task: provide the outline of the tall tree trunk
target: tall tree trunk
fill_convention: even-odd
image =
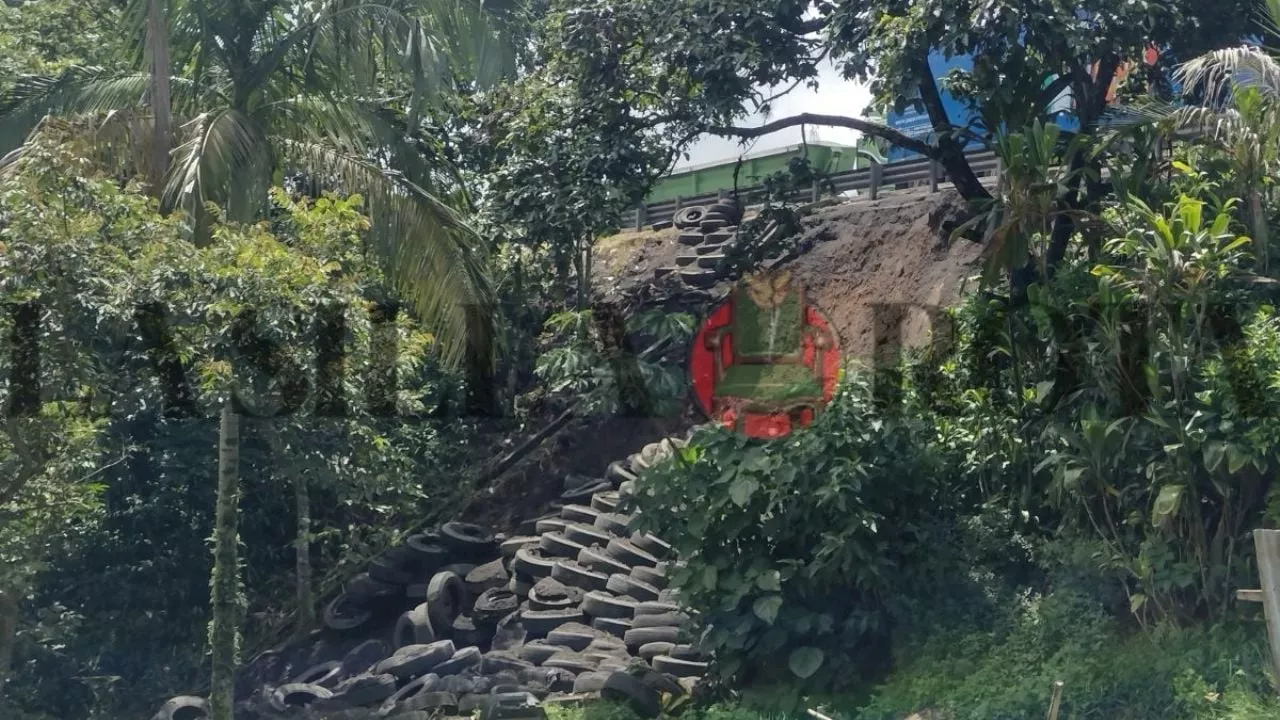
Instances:
[[[151,0],[148,4],[147,33],[147,50],[150,60],[150,103],[153,115],[153,134],[147,174],[153,195],[159,198],[163,193],[165,176],[168,166],[169,153],[171,145],[171,96],[170,79],[171,67],[166,13],[163,6],[164,0]]]
[[[216,506],[214,560],[211,584],[212,620],[210,634],[212,657],[212,672],[209,702],[212,720],[234,720],[234,680],[239,650],[242,603],[238,563],[238,519],[240,439],[239,419],[229,398],[222,408],[219,435],[219,467]]]
[[[19,608],[16,593],[11,590],[0,590],[0,695],[4,694],[3,690],[11,669],[17,630]]]
[[[964,153],[964,142],[954,136],[955,129],[943,104],[937,84],[928,60],[927,48],[916,63],[921,100],[934,130],[938,135],[938,160],[946,172],[947,176],[964,199],[968,201],[991,198],[990,194],[973,171]]]
[[[311,630],[315,623],[315,604],[313,592],[312,568],[310,552],[311,514],[309,487],[305,474],[294,471],[293,483],[295,491],[297,534],[295,548],[297,603],[297,635],[301,637]]]
[[[296,532],[295,537],[295,560],[297,619],[295,634],[300,638],[315,627],[316,616],[313,583],[313,569],[310,552],[311,532],[311,515],[310,490],[305,472],[299,471],[289,459],[288,450],[277,429],[269,425],[263,425],[263,432],[274,461],[281,470],[281,474],[294,487]]]

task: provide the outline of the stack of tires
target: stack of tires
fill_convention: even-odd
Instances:
[[[373,559],[326,607],[324,618],[329,629],[355,634],[369,630],[373,619],[399,613],[389,638],[366,640],[337,660],[319,664],[262,688],[238,708],[237,718],[305,718],[425,720],[428,716],[480,714],[490,718],[543,717],[539,701],[562,694],[597,693],[629,704],[644,717],[658,716],[662,694],[685,695],[707,670],[707,659],[696,649],[696,619],[679,607],[677,593],[667,588],[666,573],[676,561],[667,542],[632,530],[632,517],[625,514],[637,473],[673,451],[681,440],[664,440],[609,466],[604,479],[579,483],[564,493],[553,513],[524,523],[514,537],[504,537],[476,525],[456,521],[417,536]],[[203,699],[182,697],[168,701],[153,720],[200,720],[208,715]]]

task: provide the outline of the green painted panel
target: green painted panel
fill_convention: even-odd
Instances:
[[[763,177],[786,169],[792,158],[804,156],[806,150],[810,162],[828,173],[844,172],[861,166],[855,147],[842,146],[810,145],[781,151],[776,154],[750,158],[742,162],[738,172],[737,187],[747,187],[758,184]],[[646,203],[658,203],[681,197],[689,197],[724,190],[731,190],[734,186],[734,172],[738,165],[737,159],[733,158],[716,165],[673,174],[659,180],[647,198]]]

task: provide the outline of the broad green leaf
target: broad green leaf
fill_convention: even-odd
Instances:
[[[717,567],[708,565],[704,569],[702,575],[702,584],[705,590],[715,590],[717,586],[718,574]]]
[[[1147,600],[1147,596],[1142,593],[1136,593],[1131,597],[1130,606],[1131,613],[1137,613],[1145,604]]]
[[[730,497],[733,502],[740,507],[745,506],[759,486],[758,482],[748,477],[738,477],[730,487],[729,492]]]
[[[799,678],[806,679],[812,676],[822,665],[825,659],[823,651],[817,648],[806,646],[795,649],[789,656],[788,663],[790,670]]]
[[[757,577],[756,582],[758,589],[776,592],[780,591],[780,574],[775,570],[768,570]]]
[[[1165,520],[1173,517],[1178,511],[1185,486],[1180,484],[1172,484],[1162,487],[1155,501],[1152,512],[1152,525],[1159,525]]]
[[[1226,449],[1227,467],[1228,473],[1235,474],[1247,464],[1249,460],[1248,454],[1237,444],[1231,443],[1226,445]]]
[[[761,620],[767,623],[772,624],[776,619],[779,610],[783,602],[782,597],[776,594],[761,597],[755,600],[753,604],[753,613]]]
[[[1225,444],[1220,442],[1212,442],[1206,444],[1202,450],[1205,468],[1210,472],[1216,471],[1222,462],[1226,448]]]

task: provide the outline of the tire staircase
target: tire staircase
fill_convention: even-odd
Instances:
[[[363,640],[340,657],[308,667],[291,666],[279,656],[255,658],[260,686],[237,692],[236,720],[300,719],[317,720],[422,720],[479,713],[482,718],[545,718],[544,703],[586,702],[601,697],[626,703],[642,717],[658,717],[665,702],[692,693],[711,660],[697,648],[698,618],[680,605],[678,591],[667,588],[667,571],[679,562],[662,539],[633,531],[633,497],[637,474],[684,446],[689,435],[653,442],[624,460],[611,463],[601,478],[573,481],[547,515],[524,522],[510,537],[471,523],[448,522],[435,531],[418,534],[373,558],[326,606],[323,619],[330,633]],[[209,716],[206,699],[180,695],[164,703],[152,720],[200,720]],[[368,637],[395,618],[394,630],[380,637]]]
[[[682,208],[675,213],[672,223],[681,231],[677,241],[688,249],[676,258],[676,266],[655,269],[655,281],[670,275],[675,275],[685,286],[703,290],[712,288],[724,278],[721,268],[726,252],[736,240],[739,225],[743,216],[743,207],[734,200],[722,200],[707,206],[693,206]]]

